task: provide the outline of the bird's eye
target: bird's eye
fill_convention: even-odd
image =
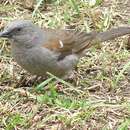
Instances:
[[[21,32],[21,28],[17,28],[18,33],[20,30]]]

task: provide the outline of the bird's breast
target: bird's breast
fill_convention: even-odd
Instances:
[[[56,58],[54,56],[51,52],[46,49],[42,50],[44,49],[38,48],[39,47],[29,49],[16,47],[17,46],[13,46],[12,49],[12,55],[17,63],[26,70],[30,72],[32,74],[41,75],[45,75],[47,71],[48,72],[52,72],[51,73],[59,75],[61,73],[60,70],[59,66],[57,64]]]
[[[12,48],[12,55],[15,61],[23,68],[31,73],[33,73],[33,72],[35,68],[33,63],[32,62],[32,58],[31,60],[32,56],[31,58],[30,55],[29,50],[28,50],[24,48],[18,48],[14,46]]]

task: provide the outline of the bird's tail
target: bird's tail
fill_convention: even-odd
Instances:
[[[93,40],[97,42],[103,42],[109,40],[111,40],[118,37],[128,34],[130,34],[130,27],[117,27],[119,28],[114,28],[103,32],[97,33],[94,39]]]
[[[83,32],[79,33],[76,32],[75,37],[76,35],[77,41],[76,39],[77,43],[77,44],[73,50],[74,52],[82,55],[82,52],[86,51],[89,47],[97,45],[101,44],[99,43],[101,42],[105,42],[103,41],[111,40],[118,37],[123,36],[127,34],[130,34],[130,28],[129,26],[127,27],[121,27],[115,28],[102,32],[93,32],[87,33],[87,34]]]

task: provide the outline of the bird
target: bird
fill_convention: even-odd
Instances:
[[[113,39],[127,34],[130,34],[130,27],[128,26],[119,27],[108,30],[103,32],[99,32],[93,31],[88,33],[75,30],[67,29],[60,29],[42,28],[38,26],[29,20],[13,20],[12,22],[8,23],[0,33],[0,37],[7,38],[10,40],[11,46],[12,55],[15,61],[23,68],[29,72],[33,75],[41,76],[45,76],[47,72],[48,72],[60,78],[66,79],[73,71],[75,69],[78,62],[81,57],[83,57],[87,49],[92,46],[98,43]]]

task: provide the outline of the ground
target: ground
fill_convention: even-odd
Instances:
[[[130,54],[128,40],[128,35],[108,42],[101,43],[101,45],[96,47],[91,47],[83,58],[81,58],[77,67],[77,73],[74,81],[64,81],[48,73],[48,78],[38,82],[39,81],[34,82],[33,77],[17,65],[11,56],[10,47],[10,43],[5,39],[0,39],[0,114],[0,130],[126,130],[130,129],[130,62]],[[36,24],[42,27],[59,28],[73,28],[89,32],[94,30],[99,31],[103,31],[111,28],[130,24],[130,4],[129,0],[98,0],[95,2],[91,0],[88,3],[87,0],[51,0],[47,1],[39,0],[33,2],[33,0],[0,0],[0,24],[1,30],[7,22],[9,22],[14,19],[30,19]],[[57,81],[61,83],[57,85]]]

